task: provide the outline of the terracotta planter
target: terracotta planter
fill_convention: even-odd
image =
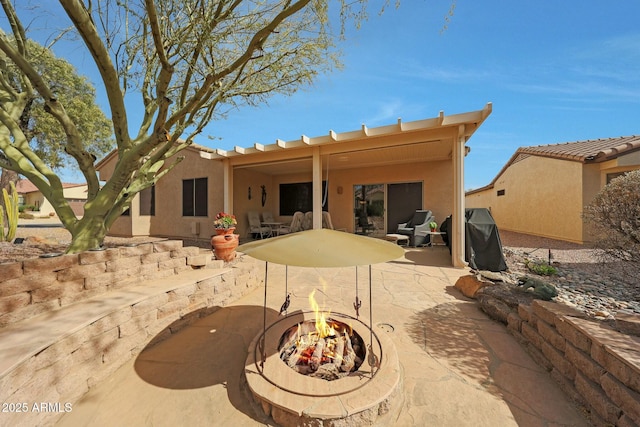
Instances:
[[[212,249],[215,255],[216,259],[223,260],[227,262],[233,261],[236,256],[236,251],[235,251],[239,244],[239,235],[233,234],[235,228],[231,228],[227,229],[215,229],[216,235],[212,236],[211,243]]]

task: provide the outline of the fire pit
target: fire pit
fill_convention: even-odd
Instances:
[[[270,415],[279,425],[286,426],[343,425],[346,419],[352,418],[359,423],[372,424],[378,417],[390,411],[393,399],[399,390],[400,378],[400,368],[394,345],[384,333],[378,335],[357,319],[338,313],[332,313],[331,320],[352,326],[353,333],[362,343],[362,350],[367,350],[366,355],[358,356],[363,359],[360,366],[337,378],[324,379],[322,375],[303,375],[281,359],[282,344],[299,325],[315,324],[315,314],[311,312],[297,312],[279,319],[269,326],[265,333],[257,335],[250,345],[245,370],[247,382],[255,400],[260,404],[266,415]],[[261,347],[263,341],[266,358],[263,364]],[[333,373],[333,367],[326,370]]]
[[[265,270],[265,293],[263,331],[254,338],[250,345],[246,362],[245,379],[254,399],[268,416],[281,426],[310,426],[335,427],[349,425],[373,425],[381,415],[393,420],[391,413],[400,407],[391,403],[401,390],[401,371],[395,347],[385,333],[379,335],[373,330],[371,264],[395,259],[403,255],[404,251],[396,245],[380,240],[327,229],[315,229],[245,244],[237,250],[267,262]],[[313,312],[300,311],[280,317],[267,326],[268,262],[301,267],[337,267],[356,266],[355,301],[353,305],[356,317],[338,313],[321,313],[311,293],[310,300]],[[357,266],[369,264],[369,325],[359,320],[361,303],[358,292]],[[279,314],[287,313],[290,302],[285,272],[285,300]]]
[[[302,322],[287,329],[282,336],[278,348],[280,357],[290,368],[301,374],[324,379],[329,381],[344,377],[357,370],[363,361],[366,353],[363,339],[350,325],[330,317],[330,313],[320,311],[314,296],[315,290],[309,295],[309,301],[314,309],[315,319]]]
[[[318,328],[318,321],[308,321],[295,325],[287,330],[282,336],[278,347],[281,360],[298,373],[324,379],[330,381],[341,378],[357,370],[362,363],[366,352],[362,338],[349,325],[328,317],[324,327]]]

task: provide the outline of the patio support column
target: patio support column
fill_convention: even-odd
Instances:
[[[312,187],[312,199],[313,221],[313,229],[322,229],[322,168],[320,152],[320,147],[313,147],[313,154]]]
[[[461,124],[458,128],[458,133],[454,140],[453,155],[453,185],[454,189],[453,194],[452,235],[451,243],[452,247],[452,263],[454,267],[461,268],[466,267],[465,256],[465,205],[464,182],[464,167],[465,145],[466,141],[465,134],[465,126]]]
[[[224,212],[233,213],[233,167],[231,164],[230,159],[227,158],[223,160],[223,206]]]

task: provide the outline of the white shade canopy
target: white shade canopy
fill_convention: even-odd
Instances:
[[[381,263],[399,258],[404,255],[404,250],[397,244],[383,240],[329,229],[314,229],[247,243],[237,247],[238,251],[257,259],[278,264],[303,267],[343,267]]]

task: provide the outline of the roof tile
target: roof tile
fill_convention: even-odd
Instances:
[[[608,160],[616,157],[624,153],[640,149],[640,136],[631,136],[571,142],[555,144],[525,147],[518,148],[518,152],[557,158],[579,161],[583,162],[588,161],[594,161],[598,162]]]

